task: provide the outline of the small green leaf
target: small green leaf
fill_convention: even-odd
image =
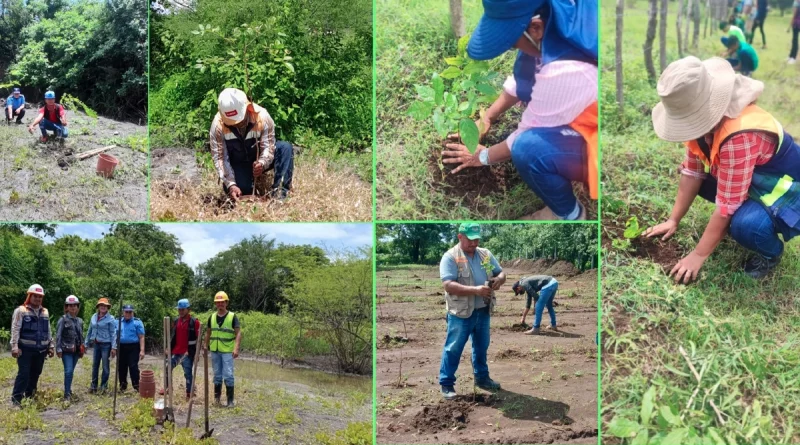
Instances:
[[[458,98],[453,94],[445,91],[444,96],[444,100],[445,110],[448,115],[457,111],[458,103]]]
[[[434,102],[435,93],[433,88],[425,85],[416,85],[415,87],[418,95],[422,101]]]
[[[465,66],[463,70],[464,74],[469,75],[475,73],[479,73],[488,70],[489,66],[487,62],[479,61],[471,61]]]
[[[430,103],[417,101],[412,104],[408,109],[408,113],[414,120],[421,121],[427,118],[431,115],[432,107]]]
[[[458,68],[453,66],[451,66],[446,69],[440,74],[442,78],[449,79],[453,79],[460,76],[462,71]]]
[[[471,89],[475,87],[475,82],[471,80],[467,79],[466,79],[461,82],[461,89],[466,91]]]
[[[622,417],[616,416],[608,423],[608,433],[616,437],[625,438],[631,438],[641,429],[641,425],[631,420]]]
[[[496,94],[496,89],[490,85],[485,83],[481,83],[477,85],[477,90],[481,93],[485,95],[492,95]]]
[[[467,101],[466,101],[459,103],[458,110],[460,112],[462,112],[468,109],[470,105],[471,104]]]
[[[442,105],[443,101],[444,85],[444,81],[438,73],[434,73],[432,77],[432,86],[435,94],[434,97],[436,105]]]
[[[680,419],[672,412],[670,407],[666,405],[661,407],[659,412],[665,421],[672,425],[677,425],[680,423]]]
[[[458,66],[462,64],[464,60],[460,57],[456,56],[457,57],[451,57],[445,58],[445,62],[450,66]]]
[[[623,234],[624,237],[630,239],[636,238],[644,232],[644,229],[641,229],[639,225],[638,219],[636,216],[632,216],[627,220],[626,225],[626,229]]]
[[[446,138],[449,132],[449,129],[445,123],[445,118],[440,109],[434,109],[433,120],[434,126],[436,130],[438,135],[442,138]]]
[[[463,36],[459,39],[457,47],[458,51],[459,54],[463,54],[466,51],[470,36],[468,33],[467,35]]]
[[[645,393],[643,397],[640,415],[641,415],[641,419],[642,425],[647,426],[650,422],[651,417],[654,406],[654,402],[656,391],[655,387],[651,386]]]
[[[687,434],[687,428],[678,428],[671,431],[661,442],[662,444],[667,445],[681,445]]]
[[[479,142],[479,131],[473,120],[469,119],[462,119],[459,123],[459,134],[462,141],[471,153],[475,153],[477,147]]]
[[[631,442],[631,445],[647,445],[649,437],[649,435],[647,429],[641,429],[635,437]]]

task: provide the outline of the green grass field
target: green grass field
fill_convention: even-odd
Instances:
[[[395,220],[516,219],[542,207],[541,202],[524,184],[508,163],[503,165],[502,186],[495,188],[496,181],[486,179],[487,169],[470,169],[448,178],[437,164],[441,142],[430,120],[418,122],[408,116],[408,108],[417,98],[414,84],[429,84],[432,73],[441,71],[447,66],[443,58],[455,55],[457,42],[450,29],[448,2],[427,0],[408,0],[400,1],[378,0],[376,4],[377,82],[377,217],[381,220]],[[489,142],[509,134],[516,126],[515,110],[510,110],[503,121],[492,126]],[[474,29],[482,12],[481,1],[463,0],[467,33]],[[491,61],[491,68],[499,73],[501,82],[511,71],[513,57],[509,54]],[[485,187],[478,184],[483,178]]]
[[[626,247],[619,234],[631,215],[647,226],[666,220],[674,202],[683,147],[659,140],[653,132],[649,113],[658,100],[655,88],[647,81],[642,49],[647,23],[647,2],[628,2],[624,22],[623,70],[625,81],[624,114],[617,113],[614,82],[614,2],[603,2],[601,28],[603,120],[603,245],[605,250],[603,300],[603,443],[667,444],[708,443],[799,443],[797,420],[800,416],[800,279],[800,248],[797,241],[789,243],[781,265],[766,281],[753,281],[740,271],[748,253],[728,237],[705,263],[698,284],[676,286],[663,270],[694,248],[714,208],[699,198],[679,227],[678,233],[670,243],[645,246],[637,241]],[[800,67],[785,64],[791,42],[786,30],[791,17],[772,10],[765,26],[769,49],[762,51],[760,35],[755,38],[761,65],[753,76],[767,84],[758,105],[775,115],[789,133],[800,134],[796,108],[800,100]],[[711,26],[705,39],[701,28],[698,48],[688,50],[702,59],[716,55],[722,50],[717,27]],[[678,60],[675,26],[676,3],[670,1],[668,61]],[[658,70],[658,49],[653,56]]]

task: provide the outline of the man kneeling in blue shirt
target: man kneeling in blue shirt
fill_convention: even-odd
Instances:
[[[12,95],[7,98],[6,103],[6,116],[7,124],[10,125],[12,120],[16,117],[16,124],[18,125],[22,124],[22,119],[25,114],[25,97],[21,93],[19,88],[14,88]]]

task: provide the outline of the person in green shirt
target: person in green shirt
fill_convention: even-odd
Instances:
[[[746,38],[743,32],[740,27],[734,25],[728,22],[721,22],[719,26],[720,30],[727,34],[721,38],[721,43],[725,46],[726,50],[721,54],[725,57],[732,55],[729,44],[731,40],[737,40],[742,43],[746,43]]]
[[[743,75],[749,77],[758,67],[758,57],[755,49],[747,43],[738,41],[738,39],[731,39],[728,43],[728,47],[733,57],[728,58],[735,71],[739,72]]]

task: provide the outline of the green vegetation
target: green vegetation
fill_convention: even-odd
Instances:
[[[101,239],[89,240],[73,235],[61,237],[48,244],[38,237],[22,231],[52,236],[55,230],[53,225],[4,225],[0,230],[0,326],[9,329],[12,311],[24,300],[24,291],[35,281],[46,289],[45,306],[55,315],[60,314],[66,295],[75,294],[83,301],[79,315],[88,324],[97,298],[104,296],[110,299],[115,315],[120,301],[133,304],[146,329],[148,345],[161,345],[161,323],[164,316],[176,316],[175,305],[179,298],[189,298],[194,312],[206,320],[213,306],[213,294],[224,289],[231,297],[230,309],[240,314],[244,335],[243,352],[274,356],[282,362],[315,355],[334,355],[340,371],[365,374],[371,371],[372,305],[371,250],[326,252],[317,247],[280,244],[261,235],[245,239],[200,265],[195,271],[182,261],[183,252],[176,237],[153,225],[135,224],[114,224]]]
[[[626,2],[623,54],[625,97],[623,110],[619,114],[614,96],[614,2],[603,2],[602,48],[603,160],[604,187],[603,210],[605,251],[603,293],[603,442],[640,444],[713,443],[800,443],[796,422],[800,414],[800,395],[797,390],[800,338],[800,299],[797,292],[800,281],[800,251],[797,242],[790,242],[778,271],[764,281],[751,280],[740,271],[747,252],[730,239],[724,240],[702,268],[699,282],[688,286],[676,285],[664,272],[695,246],[713,210],[714,206],[698,198],[671,241],[655,245],[651,258],[605,240],[621,237],[629,218],[635,216],[640,230],[667,219],[675,198],[678,181],[676,170],[684,158],[683,146],[658,140],[652,129],[649,112],[658,101],[655,86],[648,83],[641,47],[646,31],[647,4]],[[759,51],[760,65],[753,77],[765,82],[765,89],[757,104],[772,113],[791,134],[800,134],[795,108],[800,100],[800,79],[796,66],[785,65],[790,42],[785,30],[790,18],[773,15],[764,23],[770,49]],[[722,49],[717,28],[711,26],[709,36],[699,40],[699,48],[690,52],[702,59],[717,55]],[[674,25],[676,4],[670,3],[667,61],[678,59]],[[676,258],[664,255],[674,251]],[[648,241],[630,240],[644,245]]]
[[[142,118],[146,116],[147,98],[146,64],[147,60],[147,11],[142,2],[134,0],[115,0],[111,1],[83,0],[75,1],[11,0],[3,3],[3,19],[0,23],[0,60],[6,61],[2,66],[4,74],[3,87],[22,86],[29,102],[34,103],[41,99],[45,90],[54,89],[59,99],[70,94],[101,114],[116,118]]]
[[[521,258],[537,259],[544,258],[565,260],[572,263],[581,270],[597,267],[597,232],[595,227],[591,225],[551,224],[544,225],[500,224],[481,224],[481,246],[489,249],[499,261]],[[445,251],[457,243],[458,224],[382,224],[377,226],[377,262],[382,267],[404,264],[438,264]]]
[[[329,157],[357,158],[362,178],[371,179],[371,163],[360,159],[371,158],[372,28],[371,2],[367,0],[352,0],[337,3],[335,7],[321,0],[253,2],[245,0],[210,0],[193,3],[197,7],[165,9],[154,2],[150,25],[153,41],[151,56],[150,124],[153,143],[158,146],[188,145],[200,149],[207,143],[209,126],[217,110],[216,98],[223,88],[235,87],[247,92],[254,102],[266,108],[276,123],[276,138],[297,143],[302,139],[322,142],[322,150],[317,153],[315,144],[306,146],[312,153]]]

